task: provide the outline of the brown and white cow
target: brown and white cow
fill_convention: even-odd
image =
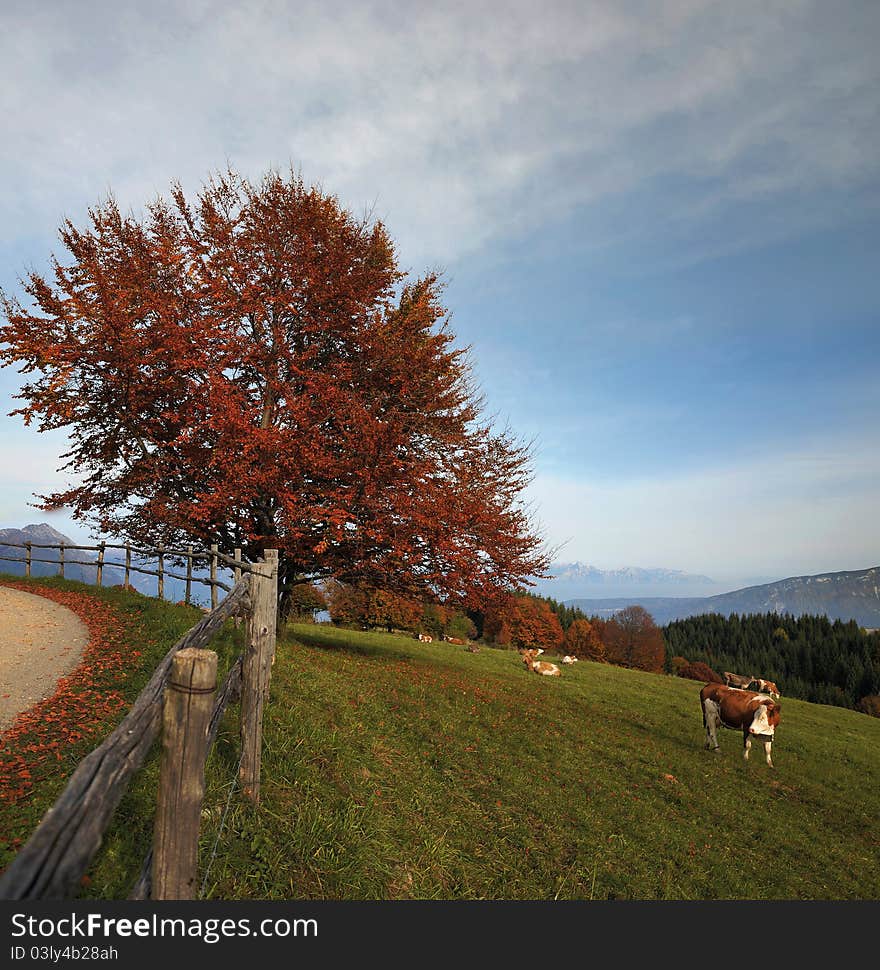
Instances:
[[[543,650],[528,649],[521,651],[524,664],[531,672],[546,676],[561,676],[561,672],[558,666],[549,662],[536,660],[536,658]]]
[[[755,679],[752,675],[746,677],[729,672],[723,672],[724,681],[727,686],[745,689],[748,689]]]
[[[773,699],[778,700],[781,693],[778,687],[773,682],[755,677],[750,688],[754,685],[754,687],[758,692],[767,694]]]
[[[570,665],[575,663],[578,659],[577,657],[568,655],[562,656],[561,663],[564,665]]]
[[[417,635],[419,641],[424,642],[431,643],[433,639],[431,636],[420,632]]]
[[[706,748],[719,749],[716,730],[720,726],[742,731],[744,739],[744,759],[748,760],[752,737],[758,737],[763,742],[768,766],[772,768],[771,748],[775,730],[780,721],[780,706],[768,696],[711,682],[703,687],[700,694],[704,725],[706,732]]]

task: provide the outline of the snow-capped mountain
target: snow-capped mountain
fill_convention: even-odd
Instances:
[[[534,591],[562,601],[578,597],[602,597],[627,596],[635,593],[652,596],[685,596],[710,595],[720,591],[720,585],[709,577],[666,568],[646,568],[629,566],[616,569],[604,570],[585,563],[554,563],[550,570],[553,578],[538,581]]]

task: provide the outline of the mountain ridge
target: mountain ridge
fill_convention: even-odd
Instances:
[[[625,566],[614,569],[602,569],[588,563],[576,562],[555,562],[549,567],[550,578],[535,581],[535,591],[558,600],[565,600],[578,596],[590,596],[596,589],[602,597],[627,596],[636,589],[643,595],[668,596],[693,595],[708,595],[731,589],[708,576],[662,567],[649,567]]]
[[[575,606],[589,615],[610,616],[629,605],[642,605],[660,626],[674,620],[707,613],[734,614],[786,613],[796,616],[811,614],[826,615],[830,620],[855,621],[861,626],[871,629],[880,628],[880,565],[861,570],[849,570],[794,577],[705,597],[656,597],[631,595],[599,598],[577,597],[564,600],[567,605]]]

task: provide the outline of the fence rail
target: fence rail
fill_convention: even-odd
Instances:
[[[258,804],[262,734],[262,713],[275,647],[277,589],[277,550],[266,550],[264,562],[250,563],[232,560],[242,575],[227,596],[172,646],[123,720],[105,740],[80,762],[58,799],[0,878],[0,899],[65,899],[74,896],[131,779],[144,762],[164,723],[165,742],[153,846],[130,898],[149,898],[151,887],[160,887],[154,898],[193,898],[195,882],[195,863],[199,813],[203,788],[204,766],[225,709],[234,699],[241,698],[241,743],[240,780],[244,796]],[[248,617],[244,654],[235,660],[205,722],[171,713],[176,693],[208,694],[207,688],[194,689],[169,679],[184,650],[204,650],[228,619],[242,615]],[[177,804],[187,804],[186,814],[195,822],[182,835],[168,828]]]
[[[124,569],[124,583],[129,586],[132,572],[157,577],[157,597],[164,600],[164,579],[171,578],[186,582],[185,603],[192,603],[192,583],[199,583],[211,588],[211,608],[216,608],[218,601],[217,589],[230,592],[241,575],[253,572],[254,564],[241,559],[241,549],[236,549],[234,557],[221,553],[215,544],[208,550],[197,550],[190,546],[184,549],[159,545],[152,548],[123,544],[102,542],[96,545],[85,545],[62,543],[28,543],[1,542],[1,550],[20,548],[25,551],[24,557],[0,555],[0,561],[24,563],[26,578],[31,576],[32,564],[39,563],[58,566],[58,576],[65,578],[65,568],[72,565],[96,569],[96,585],[102,586],[104,568]],[[184,560],[186,564],[185,575],[166,568],[165,557],[175,560]],[[233,585],[217,578],[218,565],[222,564],[233,571]],[[209,566],[209,578],[193,575],[193,564],[197,561],[203,561]],[[32,554],[33,549],[58,549],[60,554],[57,559],[39,557]],[[132,564],[133,555],[142,559],[156,559],[158,569],[151,569]],[[67,553],[72,552],[98,552],[95,560],[68,558]],[[106,558],[106,550],[125,551],[125,560]]]

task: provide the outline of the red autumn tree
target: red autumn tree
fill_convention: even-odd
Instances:
[[[322,590],[310,584],[299,584],[292,588],[290,597],[291,613],[295,615],[307,617],[327,609],[327,599]]]
[[[63,457],[75,484],[39,499],[41,509],[67,508],[98,532],[146,544],[216,543],[229,554],[239,545],[251,560],[278,546],[283,612],[294,584],[330,578],[444,600],[480,602],[545,571],[548,560],[520,496],[531,477],[529,448],[485,421],[465,349],[455,348],[441,299],[443,284],[434,273],[410,280],[400,271],[392,242],[382,223],[353,217],[336,199],[294,177],[272,172],[255,185],[231,171],[210,179],[193,202],[179,187],[147,206],[143,218],[122,214],[113,198],[90,210],[87,228],[65,221],[59,233],[68,255],[46,278],[33,271],[22,283],[27,301],[0,292],[6,323],[0,327],[0,362],[32,375],[19,394],[24,423],[68,431],[71,446]]]
[[[327,606],[332,623],[340,625],[366,627],[367,597],[365,591],[331,580],[327,585]]]
[[[600,662],[605,660],[605,649],[599,636],[591,623],[584,619],[578,619],[571,623],[564,636],[564,649],[568,655]]]
[[[558,617],[545,599],[527,595],[515,595],[497,603],[485,614],[484,635],[490,640],[501,645],[510,644],[518,648],[540,647],[546,650],[556,650],[563,642],[563,633]]]
[[[409,597],[387,590],[367,589],[365,625],[374,628],[381,628],[389,630],[415,630],[421,620],[423,607],[421,603]]]
[[[652,617],[642,606],[633,605],[619,611],[607,622],[604,632],[604,642],[607,659],[613,664],[655,672],[662,671],[665,658],[665,646],[661,632],[654,622]]]
[[[334,623],[370,628],[381,628],[389,630],[414,630],[422,623],[423,605],[417,601],[389,590],[364,587],[356,587],[332,581],[328,588],[327,607]]]

